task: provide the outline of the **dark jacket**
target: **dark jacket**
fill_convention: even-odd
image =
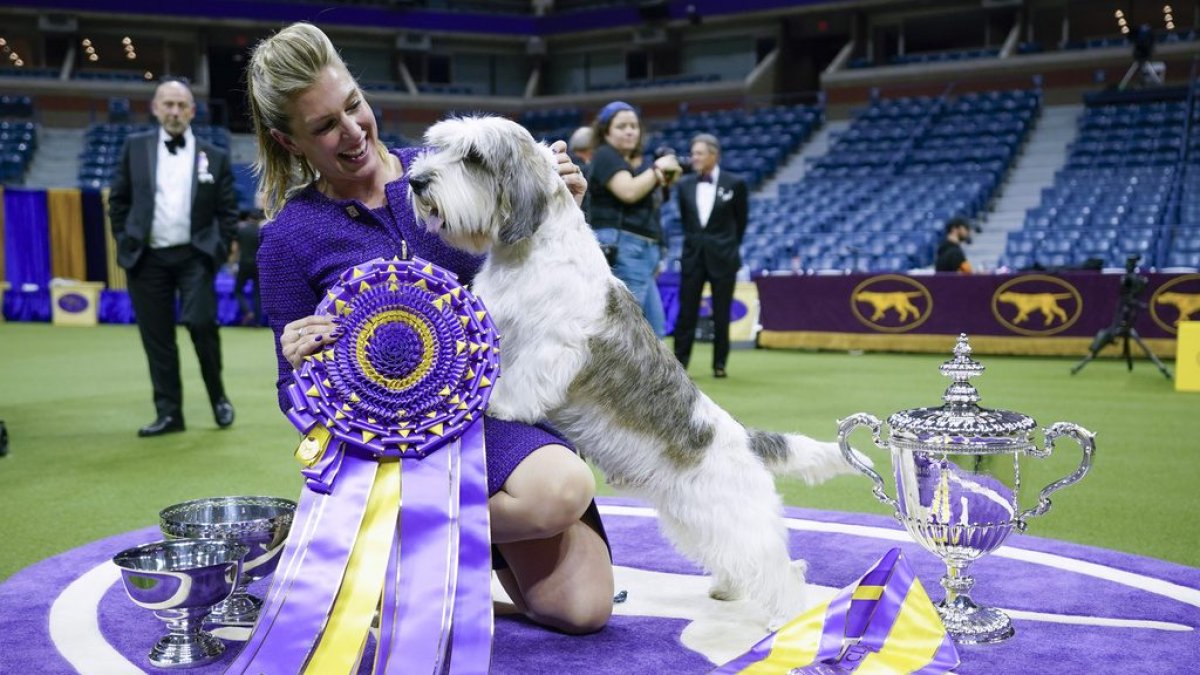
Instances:
[[[696,199],[698,175],[689,173],[677,183],[676,190],[683,230],[685,236],[681,259],[682,272],[686,274],[702,261],[708,274],[713,276],[736,275],[741,263],[739,248],[748,225],[748,188],[742,179],[727,171],[721,170],[718,175],[713,209],[706,225],[701,226]]]
[[[128,136],[124,144],[119,165],[110,190],[109,215],[117,249],[117,264],[126,269],[133,269],[149,242],[155,207],[158,128],[152,131]],[[198,165],[202,152],[207,159],[207,172],[213,179],[201,181],[200,173],[193,167],[192,186],[191,245],[211,258],[218,267],[227,259],[231,242],[236,234],[237,198],[232,170],[228,153],[197,138],[195,155]]]

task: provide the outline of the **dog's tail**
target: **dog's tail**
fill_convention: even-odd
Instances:
[[[747,429],[751,451],[774,473],[798,477],[812,486],[840,474],[856,474],[857,472],[844,458],[837,443],[820,441],[798,434],[787,434]],[[855,454],[868,466],[874,466],[869,458],[855,450]]]

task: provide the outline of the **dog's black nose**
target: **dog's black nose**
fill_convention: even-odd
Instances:
[[[429,181],[429,176],[422,174],[415,174],[409,176],[409,185],[415,193],[420,194],[428,187]]]

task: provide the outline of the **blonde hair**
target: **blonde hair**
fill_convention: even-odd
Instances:
[[[272,129],[291,134],[287,110],[288,103],[314,85],[326,68],[335,67],[349,74],[346,65],[325,33],[312,24],[301,22],[292,24],[260,42],[254,49],[247,71],[247,94],[257,141],[257,154],[253,169],[259,180],[258,196],[269,219],[278,214],[296,187],[306,185],[319,176],[304,156],[295,157],[270,135]],[[388,149],[377,141],[376,150],[385,161]]]

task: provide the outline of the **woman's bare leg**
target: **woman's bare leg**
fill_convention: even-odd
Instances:
[[[565,447],[556,445],[541,447],[519,464],[500,491],[489,500],[493,542],[497,544],[509,565],[499,576],[515,605],[532,620],[567,633],[588,633],[602,628],[611,616],[613,588],[612,568],[607,547],[598,533],[580,519],[594,496],[595,486],[593,474],[581,459]]]

